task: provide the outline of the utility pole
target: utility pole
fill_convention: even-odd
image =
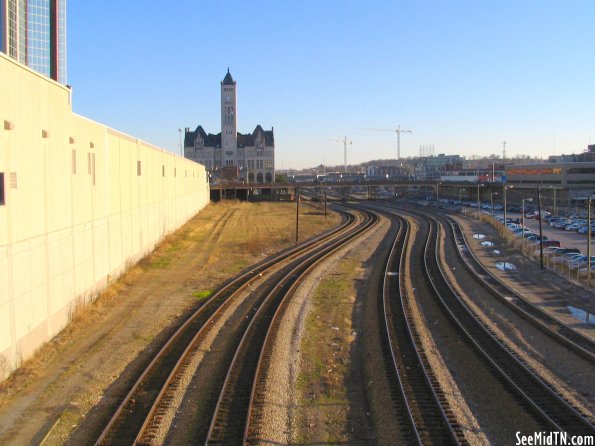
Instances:
[[[297,186],[295,190],[296,210],[296,227],[295,242],[297,245],[299,238],[299,211],[300,195],[299,186]]]
[[[324,187],[324,207],[325,221],[327,218],[327,195],[326,184]]]

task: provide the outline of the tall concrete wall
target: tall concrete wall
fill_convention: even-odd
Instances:
[[[71,91],[0,54],[0,177],[4,174],[4,205],[0,199],[0,379],[16,368],[42,344],[59,332],[69,322],[69,313],[76,301],[93,296],[130,264],[152,250],[163,236],[179,227],[208,203],[209,195],[207,178],[203,166],[74,114],[71,110]]]

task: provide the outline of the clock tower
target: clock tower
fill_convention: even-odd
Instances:
[[[236,165],[235,159],[237,148],[237,118],[236,108],[237,104],[236,99],[236,84],[231,75],[228,68],[227,74],[221,83],[221,143],[223,159],[223,165]]]

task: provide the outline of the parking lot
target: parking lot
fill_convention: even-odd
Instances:
[[[575,231],[566,231],[562,229],[556,229],[549,226],[549,224],[544,221],[542,225],[542,234],[552,240],[559,240],[562,247],[574,248],[579,249],[583,255],[587,253],[587,234],[579,234]],[[525,218],[525,226],[537,234],[539,233],[539,220]],[[507,218],[516,219],[521,220],[521,213],[511,213],[507,212]],[[503,211],[494,212],[494,217],[503,216]],[[592,244],[593,255],[595,255],[595,251]],[[595,235],[591,238],[595,239]]]
[[[542,234],[547,245],[552,241],[558,241],[561,248],[570,249],[574,252],[566,252],[566,250],[555,250],[551,256],[553,248],[544,247],[544,253],[547,267],[559,268],[568,272],[569,277],[573,275],[577,277],[586,278],[588,274],[587,261],[586,257],[587,253],[588,233],[578,233],[576,229],[568,230],[552,227],[544,217],[542,224]],[[524,222],[525,231],[521,231],[522,215],[519,211],[509,211],[506,216],[509,222],[507,226],[507,232],[509,237],[521,239],[521,233],[525,232],[526,243],[522,249],[525,254],[538,255],[540,246],[539,239],[539,220],[526,212]],[[464,212],[472,218],[478,212],[476,203],[461,203],[456,200],[443,200],[419,203],[424,205],[443,208],[455,212]],[[497,225],[503,225],[503,213],[502,206],[497,207],[501,209],[494,209],[493,217],[500,222],[493,222]],[[585,220],[577,217],[567,217],[565,224],[571,224],[578,221],[577,226],[587,226]],[[480,203],[480,212],[483,216],[492,214],[491,204]],[[591,243],[591,275],[595,277],[595,251]]]

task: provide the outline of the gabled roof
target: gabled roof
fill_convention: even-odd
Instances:
[[[245,134],[237,133],[237,143],[238,147],[251,147],[255,145],[256,138],[260,133],[264,138],[265,142],[265,146],[274,146],[274,137],[273,130],[267,131],[263,130],[261,126],[257,125],[254,131],[250,134]]]
[[[235,85],[236,82],[233,79],[229,71],[229,67],[227,73],[222,82],[223,85]]]
[[[265,146],[274,146],[274,136],[273,129],[269,130],[271,131],[266,131],[259,125],[258,124],[252,134],[255,139],[258,133],[259,135],[259,133],[263,135],[265,140]]]
[[[192,147],[195,145],[195,141],[198,137],[202,138],[205,147],[214,147],[221,146],[221,133],[217,134],[207,134],[202,127],[199,125],[194,132],[187,132],[185,136],[184,145],[186,147]]]
[[[184,147],[194,147],[196,138],[199,137],[204,141],[204,147],[221,147],[221,133],[216,134],[207,134],[200,124],[194,132],[190,131],[185,134]],[[266,147],[274,146],[274,134],[273,129],[266,131],[258,124],[252,134],[247,134],[237,133],[237,147],[254,147],[256,138],[260,133],[264,138]]]

